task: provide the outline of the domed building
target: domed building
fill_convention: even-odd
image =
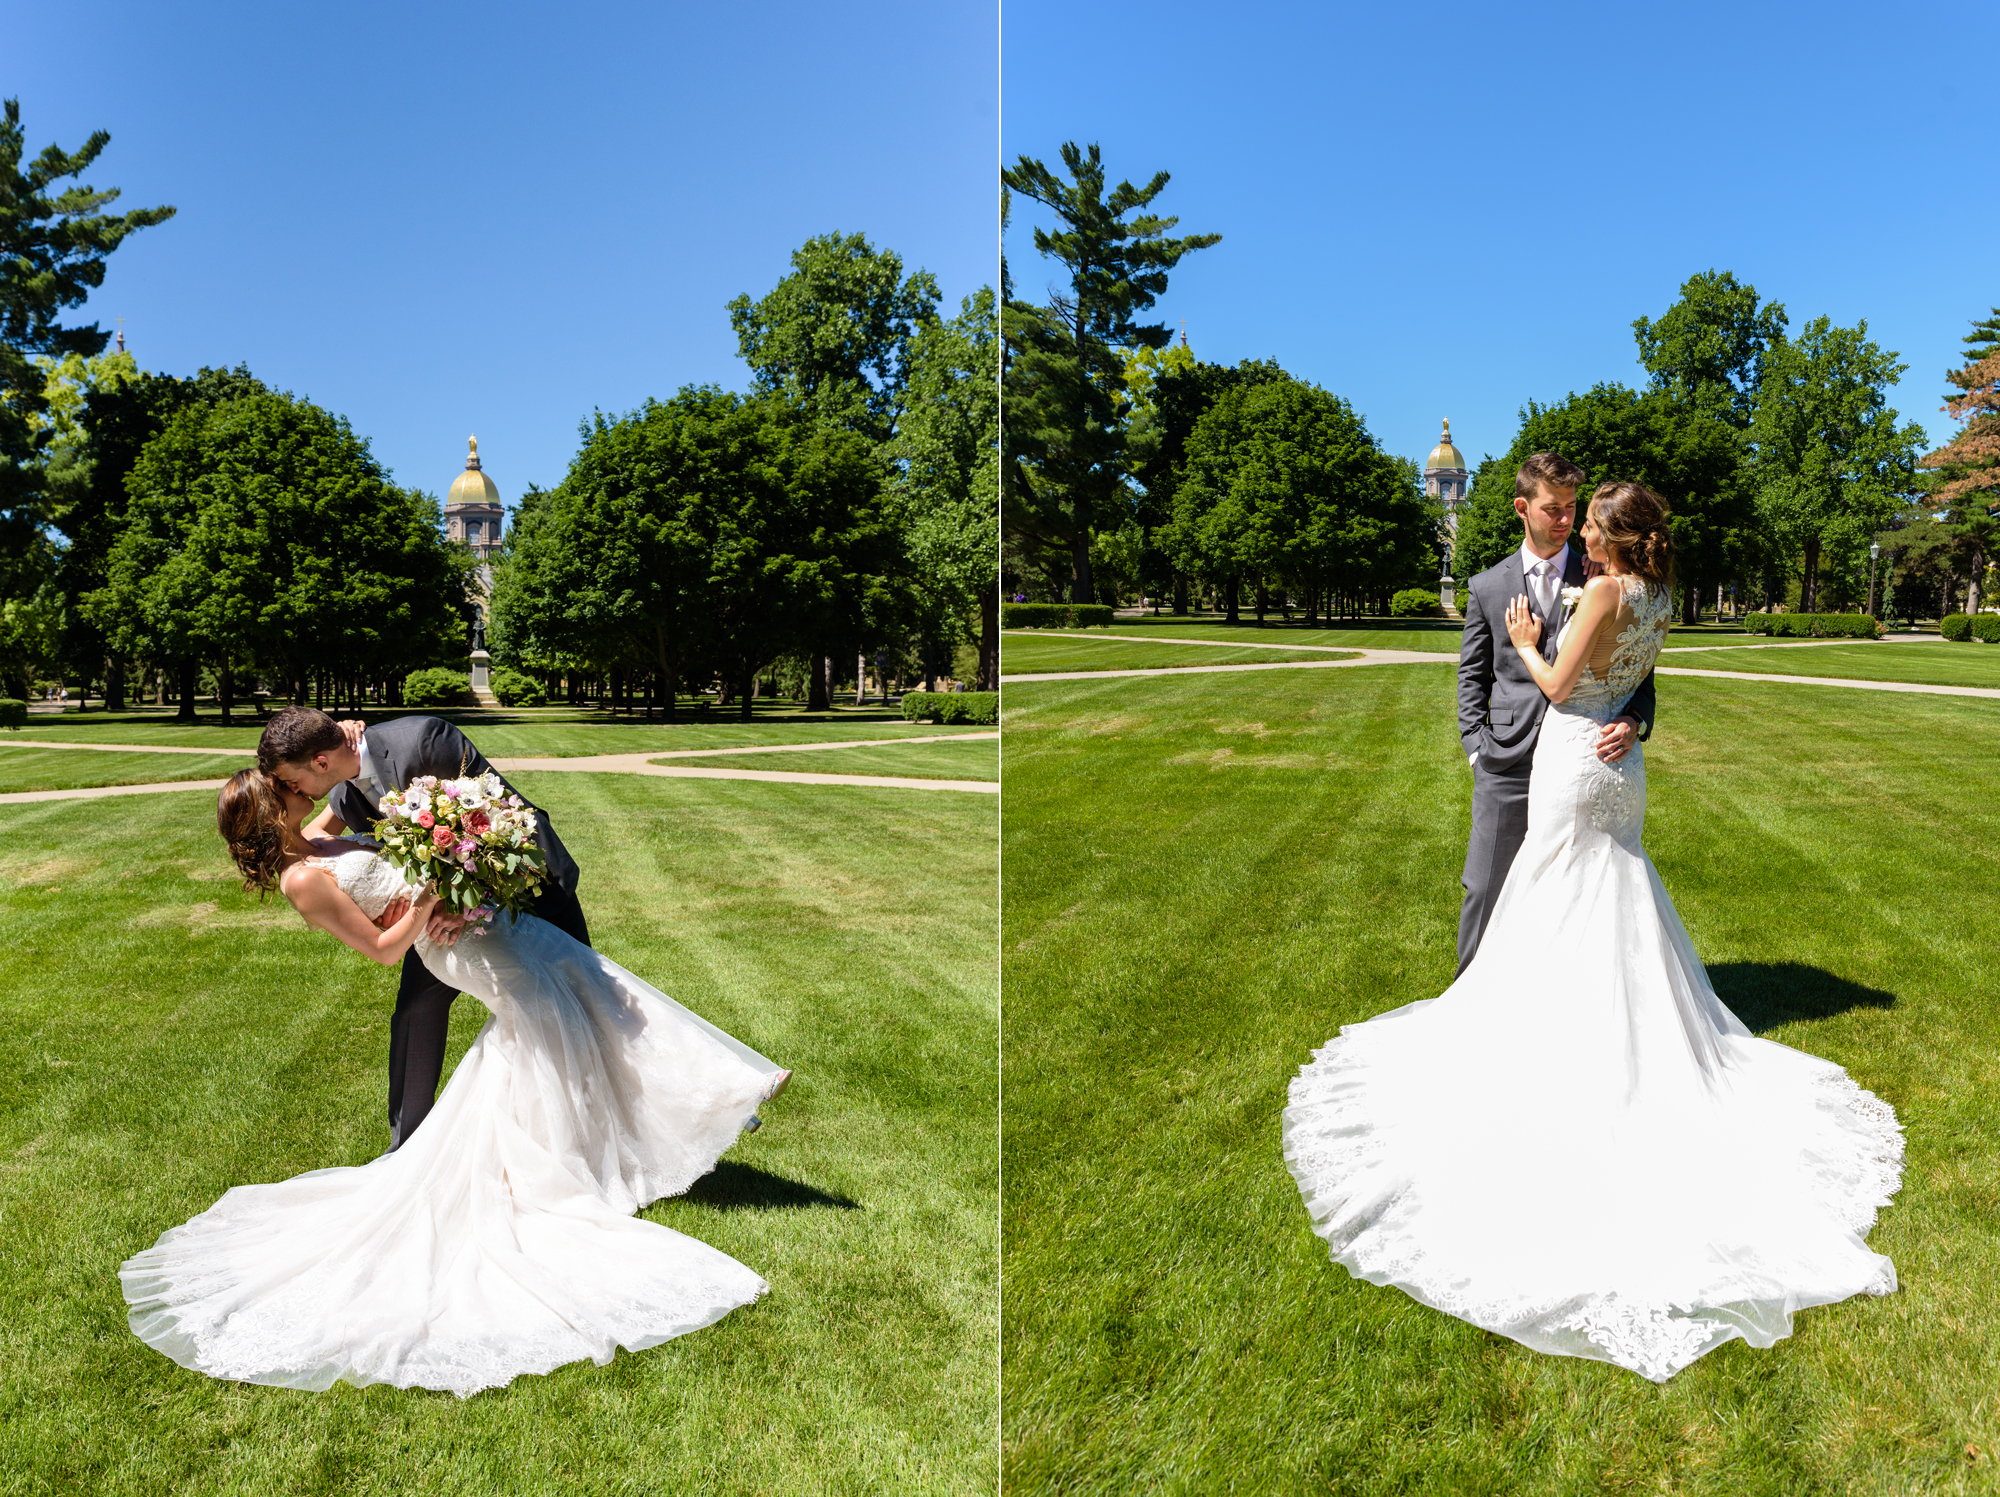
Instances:
[[[1444,505],[1440,586],[1440,599],[1447,616],[1456,616],[1452,568],[1459,518],[1466,500],[1469,473],[1462,454],[1452,442],[1448,418],[1443,421],[1442,436],[1426,460],[1423,472],[1426,495]]]
[[[451,485],[444,507],[447,539],[466,542],[484,567],[498,550],[502,535],[504,510],[497,487],[483,471],[475,437],[469,438],[469,453],[464,470]]]

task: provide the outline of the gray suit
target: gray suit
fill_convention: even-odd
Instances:
[[[391,1018],[388,1105],[392,1152],[408,1138],[434,1105],[447,1039],[450,1007],[458,993],[430,973],[413,948],[405,957],[395,1010]],[[387,720],[366,729],[368,756],[382,791],[404,787],[423,774],[447,778],[488,773],[492,767],[456,726],[436,717],[414,715]],[[537,843],[543,850],[550,875],[531,911],[587,946],[590,938],[575,892],[580,870],[552,828],[548,814],[531,803],[537,823]],[[352,830],[367,832],[381,816],[379,798],[371,798],[356,781],[337,784],[328,800],[334,814]]]
[[[1463,972],[1475,955],[1495,902],[1526,834],[1529,780],[1539,730],[1548,702],[1508,637],[1504,616],[1509,603],[1525,594],[1536,617],[1542,616],[1526,580],[1519,548],[1470,580],[1458,680],[1459,714],[1462,744],[1473,760],[1474,784],[1471,833],[1462,879],[1464,894],[1458,938],[1459,972]],[[1638,720],[1642,740],[1650,734],[1655,706],[1654,680],[1650,671],[1622,713]],[[1586,576],[1581,548],[1572,541],[1562,585],[1582,587]],[[1556,653],[1555,631],[1545,619],[1539,652],[1552,663]]]

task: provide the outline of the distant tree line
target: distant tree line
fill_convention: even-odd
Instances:
[[[1192,591],[1206,591],[1233,621],[1243,605],[1300,607],[1310,616],[1385,612],[1392,592],[1437,577],[1439,510],[1424,498],[1415,465],[1385,453],[1347,402],[1262,360],[1230,367],[1200,362],[1158,322],[1142,322],[1182,257],[1219,242],[1219,234],[1171,237],[1178,220],[1150,211],[1170,176],[1109,186],[1099,147],[1062,146],[1062,174],[1025,155],[1002,173],[1004,222],[1015,194],[1043,205],[1057,226],[1034,231],[1035,248],[1064,267],[1069,284],[1040,305],[1016,298],[1003,260],[1004,332],[1003,565],[1016,588],[1046,601],[1119,602],[1137,594],[1171,595],[1175,612],[1186,612]]]
[[[1665,313],[1633,323],[1639,359],[1649,378],[1642,389],[1607,382],[1550,404],[1528,403],[1510,448],[1479,463],[1458,533],[1454,570],[1462,580],[1519,546],[1520,527],[1512,508],[1514,473],[1529,453],[1551,449],[1585,467],[1588,487],[1616,478],[1643,481],[1668,500],[1675,537],[1680,608],[1687,622],[1731,594],[1749,608],[1791,606],[1810,613],[1867,607],[1872,544],[1876,548],[1877,609],[1917,616],[1946,613],[1971,588],[1974,606],[1992,554],[1990,505],[2000,484],[2000,450],[1992,391],[2000,372],[2000,310],[1973,331],[1965,368],[1948,376],[1958,388],[1946,407],[1969,424],[1956,444],[1927,456],[1922,425],[1901,420],[1887,395],[1907,366],[1869,337],[1866,321],[1844,328],[1821,315],[1793,334],[1786,310],[1728,272],[1708,271],[1689,278]]]
[[[592,417],[562,484],[524,495],[493,577],[490,644],[495,658],[574,691],[579,680],[608,686],[621,703],[673,712],[674,695],[720,683],[748,709],[754,681],[789,675],[817,705],[860,651],[886,651],[900,673],[949,674],[962,647],[975,644],[979,685],[997,676],[998,314],[990,288],[941,318],[935,281],[854,233],[809,240],[771,293],[727,308],[754,381],[747,394],[694,386],[620,417]],[[73,155],[52,147],[27,164],[16,104],[0,123],[0,695],[22,694],[51,673],[101,683],[112,707],[135,687],[175,693],[183,716],[211,689],[225,711],[255,686],[331,706],[397,702],[401,677],[424,666],[464,663],[479,602],[471,552],[446,538],[436,498],[395,484],[343,418],[237,370],[204,369],[190,379],[143,371],[98,328],[62,327],[56,319],[101,284],[105,260],[131,232],[171,217],[170,207],[114,216],[101,211],[118,193],[52,189],[94,162],[109,138],[100,133]]]

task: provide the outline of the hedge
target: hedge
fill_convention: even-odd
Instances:
[[[504,707],[540,707],[546,705],[546,695],[540,684],[524,674],[507,667],[500,667],[491,672],[489,685],[494,695]]]
[[[1390,615],[1395,618],[1422,618],[1439,616],[1442,612],[1438,593],[1421,589],[1405,589],[1394,594],[1390,601]]]
[[[995,692],[934,692],[917,690],[906,693],[902,700],[902,714],[910,722],[927,721],[940,724],[963,724],[989,726],[997,724],[999,715],[999,694]]]
[[[1017,629],[1081,627],[1109,627],[1114,621],[1114,608],[1109,605],[1054,603],[1002,603],[1001,608],[1001,627],[1007,629]]]
[[[429,668],[410,673],[403,683],[403,697],[406,707],[431,708],[463,705],[470,700],[470,685],[468,675],[443,668]]]
[[[1960,611],[1944,616],[1940,622],[1940,634],[1945,641],[1965,641],[1971,636],[1971,618]]]
[[[0,726],[12,730],[17,730],[26,725],[28,715],[27,704],[24,700],[8,698],[0,698]]]
[[[1823,614],[1776,614],[1750,613],[1743,619],[1746,633],[1783,637],[1875,639],[1881,636],[1883,629],[1879,621],[1868,615],[1857,613]]]
[[[1972,620],[1971,631],[1974,638],[1987,643],[2000,643],[2000,615],[1982,613]]]

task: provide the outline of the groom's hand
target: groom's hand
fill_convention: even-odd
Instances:
[[[1596,749],[1597,756],[1607,764],[1616,763],[1628,754],[1637,737],[1638,727],[1634,719],[1624,716],[1609,720],[1601,730]]]
[[[432,911],[427,924],[427,934],[434,943],[447,946],[454,945],[466,921],[464,916],[451,912],[441,904]]]
[[[377,927],[385,931],[398,922],[407,914],[411,906],[411,901],[408,897],[398,896],[393,898],[374,922]]]

